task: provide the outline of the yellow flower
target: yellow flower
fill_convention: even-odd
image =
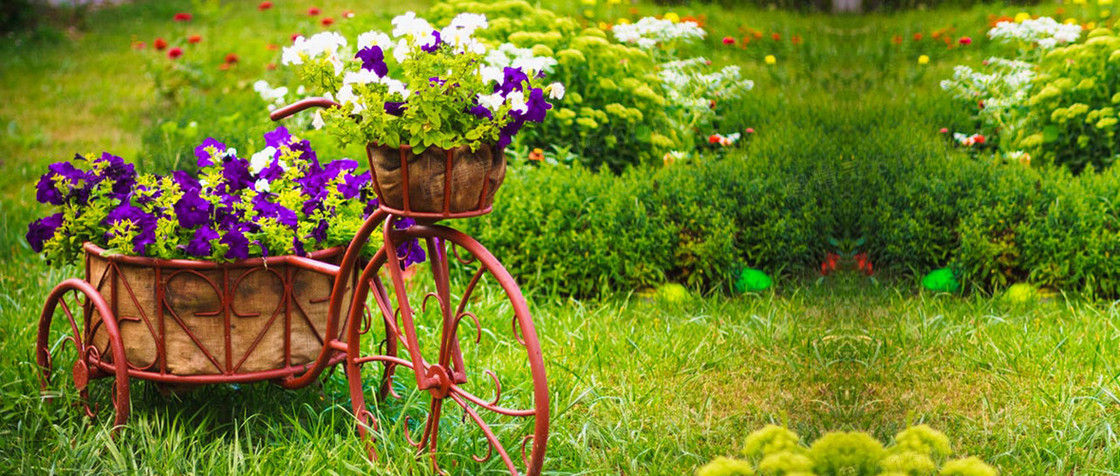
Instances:
[[[1085,4],[1086,2],[1086,0],[1072,0],[1072,3],[1075,4]]]
[[[582,0],[582,3],[585,5],[593,6],[597,4],[597,0]]]
[[[1068,18],[1062,22],[1068,25],[1078,24],[1079,23],[1076,18]]]
[[[665,14],[663,18],[670,21],[674,23],[676,23],[680,21],[680,19],[679,15],[673,12],[669,12]]]
[[[624,18],[619,18],[616,23],[619,25],[625,25],[630,24],[630,21],[628,19]]]
[[[609,0],[606,2],[610,5],[616,5],[621,3],[621,0]]]
[[[1089,22],[1085,25],[1085,29],[1087,30],[1091,30],[1095,29],[1097,25],[1096,22]]]
[[[594,13],[593,11],[589,9],[585,9],[583,12],[583,14],[585,17],[590,18],[594,17]]]
[[[1114,2],[1111,0],[1098,0],[1098,4],[1103,6],[1104,5],[1110,5]]]
[[[773,55],[766,55],[764,59],[765,63],[769,65],[773,65],[776,64],[776,57]]]
[[[1015,22],[1021,23],[1022,22],[1031,19],[1031,15],[1029,13],[1025,12],[1019,12],[1014,18]]]
[[[918,64],[923,65],[927,65],[930,61],[930,57],[927,55],[922,55],[918,57]]]
[[[1100,16],[1102,18],[1107,18],[1111,15],[1111,11],[1107,9],[1103,9],[1102,11],[1101,9]]]
[[[606,22],[601,21],[599,22],[598,23],[598,28],[601,30],[606,30],[610,27],[609,26]]]

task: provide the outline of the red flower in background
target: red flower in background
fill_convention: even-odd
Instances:
[[[174,15],[174,21],[181,22],[187,22],[191,21],[193,17],[190,13],[181,12]]]
[[[168,45],[167,41],[162,38],[156,38],[153,42],[153,47],[157,50],[163,51]]]
[[[168,54],[169,58],[174,59],[175,59],[181,56],[183,52],[181,48],[177,47],[176,47],[169,49]]]
[[[837,265],[839,260],[839,255],[835,253],[828,253],[826,256],[826,260],[822,262],[821,267],[821,274],[826,276],[830,274],[837,269]]]
[[[141,41],[134,41],[132,45],[133,49],[140,50],[145,49],[146,47],[146,43]]]
[[[298,33],[293,33],[290,37],[291,42],[294,43],[299,38],[303,36],[302,34]]]
[[[347,10],[342,13],[342,17],[348,19],[354,18],[355,17],[355,13],[351,10]]]
[[[722,41],[724,45],[733,45],[737,42],[736,41],[735,39],[729,36],[725,36]]]
[[[861,272],[869,276],[873,275],[873,266],[866,253],[859,253],[855,255],[855,259],[857,264],[857,269]]]
[[[791,42],[795,45],[799,45],[803,43],[803,38],[799,35],[793,35],[791,38]]]
[[[230,64],[234,64],[239,62],[239,56],[233,53],[229,53],[225,58],[225,63]]]
[[[903,42],[903,37],[900,35],[894,35],[892,38],[892,42],[897,45],[901,45]]]
[[[191,35],[188,39],[188,43],[192,44],[196,44],[200,42],[201,42],[202,39],[200,35]]]
[[[966,36],[967,37],[962,37],[959,39],[959,43],[966,46],[971,44],[972,43],[972,39],[971,38]]]
[[[709,143],[714,144],[718,144],[720,141],[720,137],[718,134],[714,134],[709,137]]]
[[[913,41],[917,42],[922,40],[923,38],[923,34],[919,32],[920,33],[915,33],[913,36]]]
[[[985,143],[986,139],[984,135],[977,134],[973,136],[973,139],[976,144],[981,144]]]
[[[321,24],[325,27],[327,27],[332,26],[334,22],[333,18],[328,17],[321,20]]]
[[[272,8],[273,4],[271,1],[262,1],[258,6],[258,10],[263,11]]]
[[[318,16],[321,12],[319,8],[317,7],[311,7],[307,10],[307,14],[310,16]]]
[[[772,33],[771,38],[775,41],[780,41],[781,39],[781,35],[778,33]]]

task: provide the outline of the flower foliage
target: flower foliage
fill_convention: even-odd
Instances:
[[[188,258],[227,261],[259,256],[297,254],[347,243],[376,205],[368,172],[360,172],[356,161],[344,159],[322,164],[307,140],[299,140],[282,127],[264,135],[266,147],[247,158],[211,137],[194,150],[199,171],[196,176],[179,170],[169,175],[140,174],[121,158],[106,153],[92,160],[77,154],[73,160],[52,164],[37,184],[37,200],[55,206],[58,212],[31,223],[26,237],[32,248],[54,262],[75,261],[83,243],[89,241],[116,253],[162,258]],[[422,260],[422,253],[412,255]]]
[[[405,143],[414,148],[440,147],[449,149],[466,143],[476,150],[483,142],[505,147],[527,122],[542,122],[551,106],[545,95],[559,96],[564,87],[557,85],[543,86],[548,61],[523,62],[498,66],[487,63],[489,48],[473,36],[489,27],[485,15],[465,13],[455,16],[446,27],[437,28],[410,12],[392,19],[392,36],[375,30],[359,35],[355,47],[351,48],[346,38],[335,32],[320,33],[309,38],[298,37],[293,46],[284,49],[282,63],[294,66],[313,94],[321,94],[342,104],[327,110],[315,124],[323,124],[344,143],[375,143],[396,147]]]
[[[434,5],[427,15],[440,22],[451,21],[460,10],[484,13],[489,20],[489,28],[478,33],[478,37],[498,45],[509,44],[521,52],[530,51],[534,56],[554,58],[556,62],[551,68],[550,77],[563,84],[566,94],[540,128],[528,129],[519,140],[526,146],[547,148],[547,144],[563,144],[582,159],[585,165],[596,168],[604,165],[616,171],[641,163],[656,163],[669,150],[681,148],[685,132],[672,127],[660,79],[655,70],[657,64],[649,54],[636,46],[611,40],[607,33],[597,27],[584,28],[579,21],[533,5],[524,0],[450,0]],[[499,50],[511,48],[500,45]]]
[[[945,435],[925,425],[914,426],[897,434],[892,445],[886,447],[865,432],[832,432],[824,435],[808,447],[801,445],[798,435],[790,430],[774,425],[767,426],[748,435],[742,453],[745,461],[721,457],[698,469],[697,476],[781,475],[788,476],[892,476],[898,475],[921,476],[997,476],[996,470],[976,457],[945,461],[950,453],[949,441]]]

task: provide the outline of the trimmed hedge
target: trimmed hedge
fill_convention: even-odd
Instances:
[[[826,253],[831,252],[830,238],[864,238],[860,251],[867,252],[879,272],[911,279],[949,264],[975,289],[995,292],[1019,281],[1101,297],[1120,297],[1120,169],[1076,178],[1061,170],[1042,170],[971,159],[954,152],[914,151],[911,155],[883,158],[826,160],[811,154],[785,159],[766,146],[762,153],[654,169],[635,169],[618,176],[576,168],[522,166],[510,171],[494,212],[463,224],[504,261],[508,269],[527,284],[566,294],[596,295],[608,290],[627,290],[673,281],[701,290],[729,290],[733,271],[749,265],[783,277],[816,274]]]
[[[831,214],[813,191],[829,185],[820,183],[821,175],[795,162],[737,156],[702,164],[631,170],[620,176],[592,172],[584,168],[522,167],[508,173],[494,213],[469,221],[465,226],[502,259],[508,270],[524,282],[564,294],[593,295],[609,290],[627,290],[674,280],[698,289],[729,289],[733,272],[747,265],[780,274],[812,267],[825,252],[829,235],[835,228]]]

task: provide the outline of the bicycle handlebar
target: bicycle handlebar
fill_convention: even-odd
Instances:
[[[323,98],[307,98],[276,110],[270,113],[270,120],[277,121],[283,119],[301,111],[314,107],[330,108],[331,107],[341,107],[338,103],[329,99]]]

